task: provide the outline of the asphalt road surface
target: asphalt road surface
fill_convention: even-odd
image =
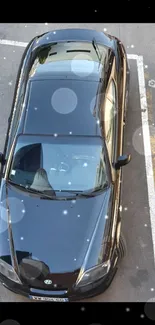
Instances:
[[[29,42],[35,35],[40,34],[46,31],[69,27],[88,28],[105,31],[118,37],[124,44],[128,54],[131,72],[129,103],[126,126],[124,154],[130,152],[132,155],[132,160],[130,164],[124,167],[123,194],[122,212],[123,222],[122,228],[126,238],[128,250],[127,255],[122,262],[118,271],[110,287],[103,294],[91,299],[85,301],[109,302],[138,301],[147,301],[155,296],[155,283],[154,252],[153,248],[155,244],[154,236],[155,222],[153,207],[150,203],[150,193],[154,193],[152,182],[154,176],[151,173],[152,169],[145,165],[149,154],[147,152],[150,140],[152,155],[150,159],[153,163],[153,171],[155,171],[155,130],[154,126],[155,120],[155,112],[154,108],[155,98],[155,59],[154,55],[155,51],[155,24],[67,24],[0,24],[0,121],[0,150],[3,150],[4,138],[7,128],[7,122],[11,106],[18,67],[25,47],[3,44],[2,40],[9,40],[21,42]],[[143,77],[145,81],[150,134],[151,135],[149,140],[143,133],[142,124],[146,124],[141,119],[144,104],[145,99],[144,92]],[[9,291],[0,285],[0,301],[11,302],[16,301],[28,301],[28,299],[24,298]],[[138,66],[138,60],[134,59],[134,55],[143,59],[144,66]]]

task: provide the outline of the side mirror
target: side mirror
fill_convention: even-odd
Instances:
[[[3,166],[5,164],[5,160],[4,155],[1,151],[0,154],[0,162]]]
[[[129,154],[125,155],[123,155],[119,157],[117,161],[114,165],[115,169],[118,170],[123,166],[128,164],[131,160],[131,155]]]

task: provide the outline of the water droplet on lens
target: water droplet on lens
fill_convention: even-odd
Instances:
[[[64,215],[67,215],[68,213],[67,209],[66,211],[65,209],[63,212]]]

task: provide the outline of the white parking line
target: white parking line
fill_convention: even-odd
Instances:
[[[150,218],[152,236],[153,245],[154,259],[155,262],[155,190],[153,172],[152,156],[151,152],[150,133],[148,119],[148,112],[146,94],[145,82],[144,71],[143,56],[139,56],[135,54],[127,54],[128,59],[131,60],[136,60],[137,64],[138,77],[139,87],[140,98],[141,112],[141,116],[143,135],[144,150],[145,158],[146,177],[147,181],[148,198]],[[3,45],[8,45],[22,47],[26,47],[28,43],[26,42],[21,42],[17,41],[0,39],[0,44]]]
[[[21,47],[25,47],[29,44],[25,42],[21,42],[10,40],[0,39],[0,44],[5,45],[9,45]]]
[[[138,78],[139,86],[140,99],[141,111],[142,128],[143,132],[143,137],[144,147],[145,159],[146,177],[147,179],[148,197],[150,212],[149,210],[150,216],[151,227],[152,235],[153,246],[154,256],[154,262],[155,260],[155,188],[154,184],[153,167],[151,150],[150,133],[148,119],[148,113],[147,102],[146,93],[145,82],[144,71],[143,56],[138,56],[137,61]]]
[[[146,89],[145,84],[144,69],[143,56],[134,55],[132,54],[128,54],[128,59],[132,59],[136,60],[137,64],[138,79],[139,87],[140,100],[141,112],[141,117],[143,136],[144,149],[145,161],[146,176],[147,182],[148,197],[149,209],[151,227],[152,237],[153,246],[154,260],[155,263],[155,190],[153,168],[150,137],[150,132],[148,120],[148,109],[147,104]]]
[[[138,55],[132,54],[127,54],[127,58],[130,59],[138,60],[136,59],[138,59]]]

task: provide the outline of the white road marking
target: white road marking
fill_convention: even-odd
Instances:
[[[0,44],[3,45],[9,45],[21,47],[25,47],[29,44],[25,42],[21,42],[10,40],[0,39]]]
[[[127,54],[127,58],[130,59],[138,60],[136,59],[138,59],[138,55],[132,54]]]
[[[138,77],[139,87],[140,98],[141,112],[142,127],[143,133],[144,150],[145,156],[145,162],[146,174],[147,182],[148,198],[150,214],[150,218],[152,234],[153,247],[154,257],[154,262],[155,260],[155,194],[154,179],[153,177],[149,177],[149,170],[151,170],[152,175],[153,173],[153,168],[151,151],[150,134],[148,119],[148,111],[147,106],[146,91],[145,84],[144,69],[143,56],[139,56],[135,54],[127,54],[127,58],[133,60],[131,59],[136,60],[137,64]],[[21,42],[17,41],[0,39],[0,44],[3,45],[9,45],[23,47],[25,47],[29,44],[26,42]]]
[[[149,177],[149,171],[151,171],[152,176],[153,174],[153,167],[151,149],[150,137],[150,133],[148,119],[148,112],[146,94],[145,80],[144,73],[144,69],[143,56],[139,56],[138,55],[137,60],[138,79],[139,85],[140,101],[141,109],[141,119],[142,123],[143,139],[144,146],[145,162],[146,174],[147,184],[148,196],[149,210],[151,226],[152,236],[153,246],[154,258],[154,262],[155,260],[155,192],[154,181],[154,177]]]

